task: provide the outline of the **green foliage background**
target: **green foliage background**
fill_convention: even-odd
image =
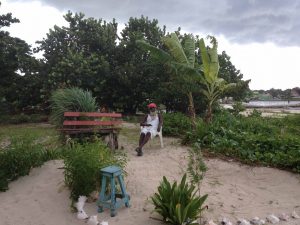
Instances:
[[[211,124],[206,124],[199,118],[197,122],[197,127],[195,131],[186,126],[180,126],[183,115],[179,116],[175,114],[171,114],[165,118],[164,130],[168,130],[168,135],[178,136],[178,128],[183,135],[182,142],[185,144],[198,144],[207,152],[216,155],[224,155],[229,157],[233,157],[247,163],[258,164],[288,169],[300,173],[300,140],[299,136],[300,130],[300,115],[289,115],[283,118],[275,118],[261,117],[259,113],[255,112],[248,117],[239,115],[235,116],[227,111],[222,110],[215,115]]]
[[[50,96],[54,90],[75,87],[91,91],[92,95],[96,97],[96,101],[99,106],[105,106],[115,111],[121,111],[127,114],[133,114],[144,105],[152,101],[166,105],[166,111],[175,111],[186,112],[188,104],[186,93],[182,88],[181,81],[173,72],[162,65],[151,60],[148,53],[137,47],[136,40],[143,39],[159,49],[166,50],[161,39],[169,35],[165,26],[160,27],[157,19],[150,20],[148,17],[130,18],[118,37],[117,31],[118,25],[115,20],[109,21],[93,18],[87,18],[81,13],[74,13],[68,12],[64,17],[69,25],[64,27],[54,26],[43,40],[38,41],[38,47],[33,49],[23,40],[11,37],[3,28],[19,21],[10,14],[0,16],[0,68],[1,72],[0,93],[0,114],[23,112],[27,114],[34,113],[49,113]],[[230,63],[230,57],[224,53],[219,55],[221,68],[220,76],[229,82],[236,81],[243,83],[241,73]],[[205,104],[201,93],[193,93],[197,112],[204,112]],[[181,34],[179,28],[176,34],[183,44],[191,34]],[[236,93],[240,94],[248,90],[248,83],[246,81]],[[33,58],[33,53],[43,53],[43,59]],[[195,56],[196,62],[201,62],[200,55],[196,52]]]

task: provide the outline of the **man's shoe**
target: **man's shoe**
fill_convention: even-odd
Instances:
[[[137,151],[137,156],[142,156],[143,154],[142,149],[138,147],[138,148],[135,149],[136,153]]]
[[[142,149],[140,149],[137,155],[140,156],[144,155],[143,154]]]

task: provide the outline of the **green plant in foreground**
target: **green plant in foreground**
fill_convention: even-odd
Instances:
[[[195,225],[200,223],[194,221],[200,217],[201,213],[204,209],[203,204],[207,198],[208,194],[201,197],[196,196],[195,186],[193,184],[189,185],[186,181],[186,173],[182,178],[182,179],[179,185],[175,182],[171,185],[169,181],[163,176],[163,180],[158,188],[158,193],[155,193],[151,198],[153,203],[155,207],[154,211],[155,211],[162,216],[164,221],[171,224],[176,225],[184,225],[182,224],[191,225]]]
[[[100,169],[101,169],[107,166],[114,165],[124,168],[126,164],[126,156],[120,154],[114,153],[109,149],[101,142],[96,142],[94,143],[86,143],[82,144],[76,143],[69,149],[66,149],[64,160],[65,166],[65,182],[71,191],[71,198],[75,200],[81,195],[88,195],[99,187],[100,183]]]
[[[191,183],[197,186],[198,191],[198,195],[200,198],[201,194],[201,185],[205,175],[207,168],[203,159],[203,158],[200,145],[197,143],[195,143],[193,147],[189,151],[189,157],[188,168],[187,168],[189,175],[191,179]],[[200,225],[201,223],[201,215],[200,217]]]

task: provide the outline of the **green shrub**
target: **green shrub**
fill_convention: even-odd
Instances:
[[[141,116],[131,115],[133,116],[126,115],[128,116],[123,116],[122,119],[127,122],[134,123],[140,123],[141,119],[142,121]]]
[[[285,126],[284,129],[280,130],[283,132],[286,132],[291,133],[300,134],[300,114],[297,114],[293,115],[289,115],[283,118],[282,121]]]
[[[15,124],[26,123],[30,121],[30,117],[27,115],[23,114],[19,114],[17,115],[1,115],[0,118],[0,123],[3,124]]]
[[[18,177],[28,175],[32,167],[40,166],[46,161],[60,157],[59,149],[48,149],[44,146],[36,141],[35,137],[27,134],[27,135],[17,136],[11,137],[11,144],[7,148],[0,150],[0,191],[4,191],[8,189],[8,182],[17,179]]]
[[[263,113],[255,109],[249,114],[249,117],[261,117],[262,114]]]
[[[171,185],[169,181],[163,176],[163,180],[158,188],[158,193],[155,193],[151,198],[155,208],[154,210],[163,217],[163,220],[168,223],[175,225],[190,224],[188,225],[199,224],[195,221],[200,217],[201,210],[202,212],[204,208],[202,206],[206,199],[207,195],[200,197],[196,196],[195,185],[189,185],[186,181],[186,173],[182,178],[182,179],[179,185],[175,182]]]
[[[200,118],[201,119],[197,119],[196,128],[195,130],[191,130],[193,129],[191,128],[184,133],[182,139],[182,144],[183,144],[187,145],[185,144],[201,143],[201,140],[206,136],[209,131],[209,129],[210,125],[206,123]]]
[[[92,93],[88,91],[85,91],[79,88],[71,88],[67,89],[61,89],[54,91],[50,99],[50,106],[51,110],[50,121],[56,125],[61,126],[63,122],[64,116],[64,112],[70,111],[81,112],[95,112],[97,109],[96,98],[92,97]]]
[[[29,123],[33,123],[46,122],[48,119],[47,115],[35,114],[28,115],[21,113],[22,114],[10,115],[0,115],[0,124],[14,124]]]
[[[258,116],[247,117],[239,116],[237,117],[225,111],[219,114],[216,114],[212,123],[207,125],[200,122],[199,123],[196,130],[192,132],[187,132],[183,140],[187,144],[197,143],[206,148],[211,152],[224,155],[238,158],[243,161],[249,163],[255,163],[293,170],[293,171],[300,172],[299,168],[300,162],[300,138],[295,131],[300,129],[295,120],[294,123],[285,121],[293,121],[295,117],[277,118],[265,118]]]
[[[229,110],[233,115],[238,116],[240,113],[241,112],[245,111],[246,107],[241,103],[243,102],[237,102],[239,101],[235,102],[234,103],[232,106],[233,108]]]
[[[120,166],[122,169],[126,164],[126,156],[119,153],[114,153],[109,149],[101,142],[97,142],[93,143],[87,143],[81,144],[75,143],[74,146],[69,149],[66,149],[64,160],[65,166],[65,182],[71,191],[71,198],[75,200],[81,195],[87,196],[93,191],[99,188],[100,180],[100,169],[101,169],[107,166],[114,165]]]
[[[191,130],[192,125],[191,122],[190,118],[189,118],[185,115],[181,113],[165,113],[167,114],[163,114],[163,131],[164,135],[175,136],[179,137],[183,136],[185,132]]]

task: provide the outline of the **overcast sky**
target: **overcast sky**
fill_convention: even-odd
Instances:
[[[8,31],[14,36],[18,36],[33,46],[35,41],[41,40],[54,25],[67,25],[62,16],[69,10],[76,12],[82,12],[89,17],[102,18],[110,22],[114,17],[122,28],[130,17],[139,17],[143,14],[151,19],[158,19],[160,26],[167,25],[167,31],[172,32],[180,26],[184,32],[190,32],[204,37],[209,34],[217,36],[219,43],[219,53],[225,50],[233,63],[244,75],[244,79],[251,79],[250,89],[290,88],[300,86],[300,1],[296,0],[180,0],[95,0],[39,0],[35,1],[29,0],[2,0],[0,14],[12,12],[14,16],[20,19],[21,23],[11,26]]]

